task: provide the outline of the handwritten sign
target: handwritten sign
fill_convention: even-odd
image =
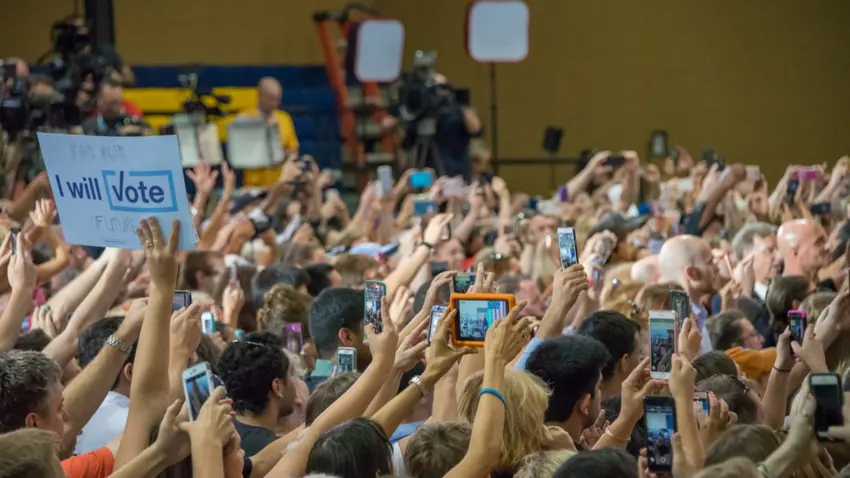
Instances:
[[[139,137],[109,137],[38,133],[38,138],[66,240],[71,243],[94,246],[140,249],[142,246],[136,234],[140,219],[155,216],[159,221],[166,239],[170,233],[171,223],[175,218],[181,222],[180,250],[194,250],[195,236],[184,182],[176,136]]]

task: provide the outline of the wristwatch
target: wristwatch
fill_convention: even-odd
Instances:
[[[132,350],[132,345],[118,338],[111,334],[107,339],[105,343],[107,345],[115,348],[121,352],[126,355],[130,354]]]
[[[419,375],[415,375],[409,379],[409,384],[416,386],[420,392],[423,397],[429,396],[429,392],[424,384],[423,384]]]

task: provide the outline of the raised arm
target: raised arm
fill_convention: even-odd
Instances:
[[[137,233],[144,247],[151,278],[151,292],[141,331],[134,364],[135,371],[131,385],[130,408],[124,434],[116,460],[116,470],[147,448],[150,429],[161,417],[168,404],[169,390],[168,370],[170,343],[170,319],[177,273],[177,252],[180,224],[177,220],[172,223],[171,236],[165,243],[158,221],[154,218],[142,220]]]
[[[394,293],[402,286],[407,286],[419,270],[427,261],[433,248],[438,245],[441,239],[444,228],[451,222],[452,216],[444,214],[438,214],[431,219],[423,235],[423,243],[418,246],[409,258],[386,278],[385,282],[387,287],[387,296],[392,298]]]
[[[16,234],[16,253],[12,256],[8,250],[11,235],[7,236],[0,251],[0,263],[8,263],[7,271],[9,283],[12,289],[11,295],[0,317],[0,352],[4,352],[12,349],[16,340],[20,333],[21,326],[26,315],[32,307],[32,290],[36,283],[36,270],[32,260],[32,252],[29,243],[24,234]]]

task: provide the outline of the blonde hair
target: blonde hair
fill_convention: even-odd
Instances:
[[[826,351],[826,364],[830,371],[834,371],[842,376],[846,370],[850,369],[850,333],[840,330],[833,343]],[[802,303],[800,307],[806,314],[809,319],[810,323],[816,323],[819,319],[822,313],[830,304],[837,294],[832,292],[817,292],[808,296]]]
[[[24,428],[0,436],[0,478],[24,477],[31,478],[57,478],[65,474],[60,474],[61,468],[57,454],[57,449],[59,442],[56,433],[34,428]]]
[[[257,313],[258,330],[269,332],[281,337],[287,323],[302,323],[302,330],[308,329],[309,315],[309,300],[289,284],[276,284],[264,295],[264,305]]]
[[[506,370],[503,391],[507,405],[505,415],[503,438],[497,470],[513,471],[518,468],[526,456],[544,450],[544,415],[548,405],[549,390],[545,383],[537,377],[523,371]],[[458,418],[472,424],[478,405],[478,395],[483,383],[483,371],[468,378],[458,399]]]
[[[378,261],[369,256],[356,254],[344,254],[339,256],[333,266],[342,278],[344,287],[353,287],[362,286],[366,280],[366,274],[368,270],[378,268]]]
[[[514,474],[514,478],[551,478],[559,467],[570,458],[578,453],[573,450],[555,450],[551,451],[542,451],[531,454],[525,457],[519,470]]]
[[[761,475],[753,462],[747,458],[741,457],[737,457],[725,461],[719,464],[705,468],[697,474],[694,478],[759,478]]]

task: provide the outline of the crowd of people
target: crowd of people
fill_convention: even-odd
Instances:
[[[748,180],[745,165],[697,162],[679,147],[678,160],[642,161],[631,151],[620,168],[605,166],[611,152],[601,151],[551,199],[511,192],[503,179],[489,175],[467,186],[466,197],[444,197],[439,177],[425,193],[439,208],[439,213],[414,217],[408,169],[385,191],[377,181],[366,188],[353,215],[329,189],[328,174],[295,156],[283,163],[275,184],[260,193],[236,191],[234,172],[200,164],[191,171],[197,250],[178,251],[179,222],[166,238],[156,217],[140,221],[140,250],[102,249],[65,243],[46,181],[35,181],[5,207],[1,262],[4,299],[0,330],[0,477],[270,476],[403,477],[646,477],[669,472],[676,477],[834,477],[850,463],[850,429],[841,423],[820,431],[833,441],[815,440],[816,415],[822,402],[813,398],[806,377],[812,373],[846,373],[850,323],[847,273],[850,224],[844,212],[848,158],[804,181],[800,166],[790,166],[771,193],[764,177]],[[514,294],[518,304],[486,330],[483,349],[454,345],[455,311],[450,307],[428,339],[431,308],[449,305],[453,274],[469,271],[477,273],[469,292]],[[677,329],[666,380],[651,377],[652,346],[649,311],[671,309],[670,291],[685,291],[693,309]],[[644,398],[669,397],[676,410],[672,427],[647,428]],[[578,240],[578,264],[561,269],[558,227],[573,227]],[[378,317],[367,320],[366,281],[385,284]],[[810,320],[802,341],[792,340],[787,313],[802,308]],[[708,392],[709,412],[694,404],[695,392]],[[173,307],[182,290],[192,294],[191,306]],[[211,374],[186,378],[184,370],[206,370]],[[214,316],[214,327],[204,334],[202,323]],[[650,239],[664,243],[650,251]],[[357,370],[339,372],[339,363]]]

